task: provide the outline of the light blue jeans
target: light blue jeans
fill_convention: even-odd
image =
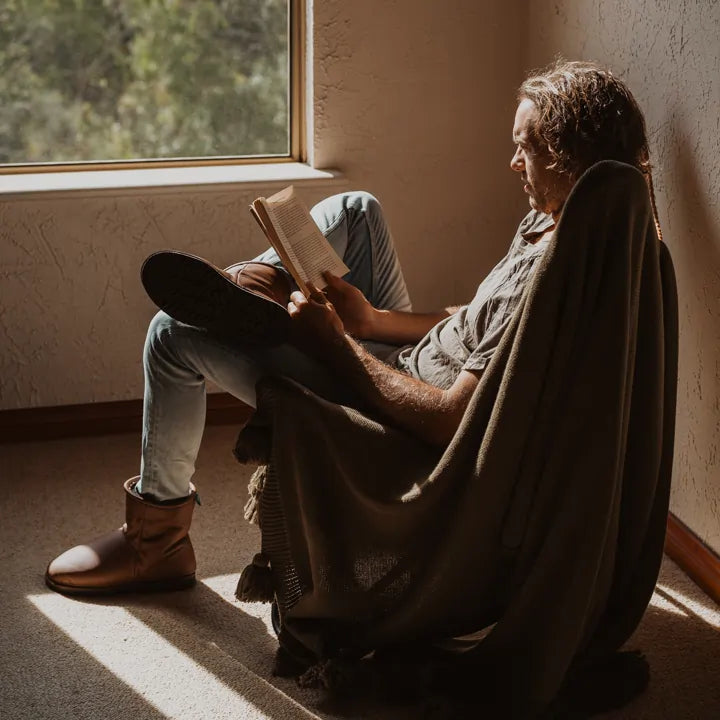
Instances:
[[[291,377],[326,398],[336,402],[348,402],[352,397],[350,390],[337,381],[327,369],[292,346],[285,345],[267,349],[244,348],[240,337],[234,347],[216,341],[198,328],[181,323],[160,312],[151,320],[144,349],[145,386],[142,443],[141,478],[136,488],[139,492],[151,494],[157,501],[187,496],[204,428],[206,409],[205,383],[207,379],[252,407],[256,407],[255,384],[263,375],[276,374]],[[375,308],[409,311],[411,307],[405,283],[388,228],[377,200],[367,192],[351,192],[330,197],[314,207],[311,214],[325,236],[350,269],[345,279],[360,289]],[[365,343],[368,350],[382,359],[394,348],[377,343]],[[282,267],[275,250],[270,249],[255,259]]]

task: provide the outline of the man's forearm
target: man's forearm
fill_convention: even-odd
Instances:
[[[433,444],[442,445],[448,443],[458,426],[467,402],[458,404],[448,392],[404,374],[384,364],[346,335],[333,343],[324,359],[347,382],[372,406],[394,423]]]
[[[392,310],[383,310],[373,309],[372,320],[362,338],[399,345],[419,342],[434,326],[454,313],[459,308],[448,308],[441,311],[429,313],[417,313]]]
[[[454,307],[431,313],[416,313],[374,308],[359,289],[328,272],[324,276],[328,284],[324,291],[343,323],[346,331],[354,337],[361,339],[379,341],[399,345],[416,343],[426,335],[436,324],[450,316],[460,308]]]
[[[449,389],[443,390],[394,370],[367,352],[349,336],[333,304],[326,301],[323,295],[313,286],[310,298],[297,291],[292,293],[288,308],[291,319],[291,342],[301,350],[313,356],[334,370],[341,380],[347,383],[366,401],[388,419],[431,443],[441,445],[446,444],[456,431],[470,398],[478,384],[480,373],[470,370],[462,370]]]

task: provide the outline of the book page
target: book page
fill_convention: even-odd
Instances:
[[[297,264],[297,258],[291,248],[292,257],[289,253],[283,240],[281,241],[275,229],[273,222],[268,213],[264,198],[257,198],[250,206],[251,213],[273,248],[275,249],[283,265],[290,273],[302,293],[308,298],[311,293],[299,271]]]
[[[320,289],[328,285],[321,274],[326,270],[340,277],[350,271],[336,253],[318,228],[307,209],[294,192],[294,188],[291,186],[264,200],[263,204],[271,220],[275,230],[289,257],[305,282],[311,282]]]

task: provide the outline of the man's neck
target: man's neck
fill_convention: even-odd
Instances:
[[[532,244],[536,244],[544,238],[550,238],[555,230],[556,224],[555,222],[554,224],[548,227],[541,232],[537,233],[537,234],[526,237],[526,241]]]
[[[562,210],[562,208],[559,210],[550,214],[553,220],[553,224],[547,228],[542,232],[528,240],[532,244],[538,243],[541,239],[545,238],[549,239],[552,235],[556,228],[560,218]]]

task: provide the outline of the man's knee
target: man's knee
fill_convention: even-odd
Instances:
[[[381,214],[381,206],[376,197],[369,192],[360,190],[341,193],[331,196],[321,201],[312,208],[311,213],[317,222],[322,218],[325,226],[334,224],[333,220],[337,221],[347,213],[363,213],[369,216],[376,216]]]
[[[367,191],[352,191],[345,194],[347,199],[346,201],[348,206],[360,210],[367,212],[376,212],[380,210],[380,204],[376,197]]]
[[[168,346],[174,330],[180,323],[163,311],[159,311],[152,319],[149,324],[144,349],[144,354],[146,358],[157,353],[160,349]]]

